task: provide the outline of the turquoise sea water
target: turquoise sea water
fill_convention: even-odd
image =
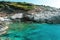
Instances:
[[[1,36],[0,37],[1,38],[3,39],[1,40],[6,40],[4,39],[11,40],[60,40],[60,24],[41,24],[37,23],[27,24],[22,23],[24,24],[20,24],[14,23],[15,24],[11,24],[9,29],[7,33],[8,34],[5,34]]]

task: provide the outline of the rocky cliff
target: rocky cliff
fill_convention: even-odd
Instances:
[[[11,14],[15,15],[13,14],[22,13],[23,14],[21,18],[20,16],[19,18],[24,20],[25,22],[25,20],[30,21],[42,23],[60,23],[60,9],[55,8],[53,7],[41,5],[37,5],[29,3],[23,2],[24,3],[20,2],[0,2],[0,14],[1,12],[5,14],[5,13],[9,15]]]
[[[41,23],[60,23],[60,9],[54,8],[55,7],[43,6],[37,6],[35,10],[35,12],[29,13],[27,13],[29,14],[25,16],[28,17],[30,20]]]

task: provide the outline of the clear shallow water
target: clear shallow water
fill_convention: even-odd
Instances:
[[[7,39],[14,40],[60,40],[60,24],[40,24],[36,23],[30,24],[21,23],[23,24],[19,23],[21,24],[15,23],[13,24],[11,24],[9,29],[7,33],[7,34],[1,36],[1,37],[3,40]]]

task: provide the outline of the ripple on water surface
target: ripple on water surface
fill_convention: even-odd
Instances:
[[[36,23],[30,24],[23,23],[19,24],[17,23],[12,24],[10,25],[10,29],[9,29],[7,34],[1,36],[2,39],[4,40],[4,39],[17,40],[60,40],[60,24],[40,24]]]

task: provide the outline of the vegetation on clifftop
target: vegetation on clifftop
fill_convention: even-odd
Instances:
[[[27,12],[30,13],[34,13],[39,12],[44,10],[45,11],[55,11],[55,8],[48,6],[42,5],[38,5],[30,3],[22,2],[12,2],[0,1],[0,14],[1,12],[4,13],[10,13],[8,14],[14,13],[18,13],[16,12],[24,13],[22,12],[27,13]]]
[[[34,5],[30,3],[22,2],[7,2],[1,1],[0,4],[0,8],[5,8],[3,7],[8,8],[8,7],[11,8],[12,6],[12,8],[25,10],[30,10],[34,8]]]

